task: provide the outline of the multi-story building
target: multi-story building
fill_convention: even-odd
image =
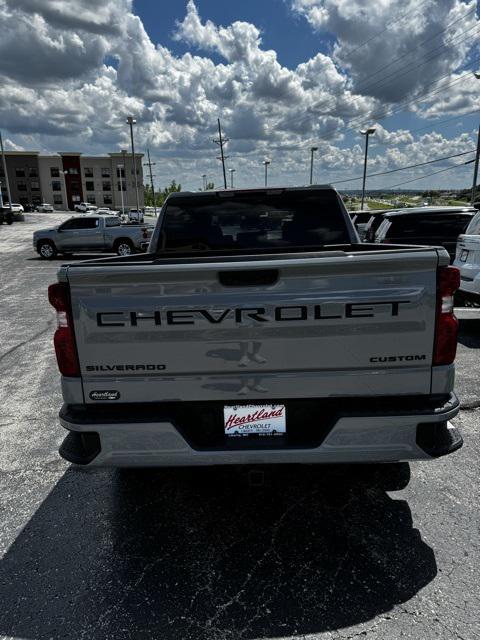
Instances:
[[[143,154],[135,154],[135,161],[137,176],[137,191],[135,185],[134,163],[131,154],[123,153],[111,153],[105,156],[85,156],[77,152],[61,152],[57,155],[41,155],[37,152],[14,152],[6,151],[7,169],[13,201],[23,204],[37,204],[43,201],[51,204],[58,210],[73,210],[76,203],[86,201],[99,206],[106,206],[116,209],[137,207],[137,193],[140,208],[144,207],[144,196],[142,162]],[[3,198],[7,200],[6,184],[0,167],[0,179]]]
[[[6,159],[7,171],[11,195],[13,203],[30,204],[30,203],[37,204],[41,202],[41,185],[40,187],[38,152],[11,151],[6,153]],[[0,180],[3,199],[4,203],[8,201],[6,179],[4,173],[3,163],[0,163]]]

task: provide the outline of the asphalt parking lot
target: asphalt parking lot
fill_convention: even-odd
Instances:
[[[157,471],[128,472],[74,469],[56,454],[64,433],[56,418],[62,400],[51,341],[55,314],[46,301],[46,291],[63,259],[44,262],[32,251],[31,232],[65,218],[65,214],[25,214],[25,222],[0,229],[0,638],[38,639],[229,639],[332,638],[473,640],[480,637],[479,477],[480,445],[480,315],[473,313],[461,323],[456,389],[464,408],[455,422],[464,434],[464,449],[443,459],[411,465],[410,485],[401,491],[387,492],[344,469],[280,468],[268,473],[264,486],[249,487],[243,470]]]

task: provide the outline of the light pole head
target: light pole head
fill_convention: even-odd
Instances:
[[[480,79],[480,71],[474,71],[473,73],[476,78],[479,79]]]
[[[318,147],[312,146],[311,148],[311,152],[313,152],[318,151]]]
[[[375,133],[376,129],[376,128],[371,127],[364,130],[362,130],[359,132],[363,135],[372,135]]]
[[[271,163],[271,161],[267,159],[266,158],[263,162],[264,165],[267,166]]]
[[[136,119],[131,116],[128,116],[126,120],[126,123],[130,125],[136,124]]]

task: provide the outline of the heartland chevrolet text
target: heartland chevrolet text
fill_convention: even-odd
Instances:
[[[62,381],[64,403],[59,420],[69,432],[59,452],[73,463],[94,466],[166,466],[227,464],[391,462],[439,457],[460,448],[463,438],[450,422],[460,408],[453,392],[457,321],[453,313],[453,295],[459,284],[459,274],[444,248],[360,243],[340,196],[329,186],[320,187],[214,191],[172,194],[164,205],[146,254],[88,261],[60,267],[58,282],[49,288],[49,298],[60,320],[54,340]]]

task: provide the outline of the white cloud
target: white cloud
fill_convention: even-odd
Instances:
[[[306,16],[313,28],[334,33],[337,39],[332,56],[320,52],[291,70],[279,63],[276,52],[263,48],[261,31],[253,24],[237,21],[223,27],[202,19],[193,0],[188,1],[185,15],[177,24],[174,36],[192,50],[178,57],[163,43],[154,45],[128,0],[0,0],[0,118],[13,145],[53,152],[73,148],[94,154],[129,146],[125,115],[134,114],[138,121],[135,133],[139,148],[149,145],[157,163],[156,171],[160,184],[174,178],[184,182],[184,176],[199,176],[205,172],[219,185],[221,173],[212,138],[217,137],[216,118],[221,117],[225,132],[231,139],[227,150],[239,184],[248,185],[261,183],[264,157],[273,156],[269,172],[272,182],[293,184],[307,181],[310,144],[319,147],[317,168],[326,181],[340,173],[357,174],[363,162],[363,140],[345,141],[345,123],[368,121],[369,115],[384,109],[399,91],[403,100],[409,91],[419,91],[431,81],[418,75],[408,91],[400,86],[368,95],[359,92],[367,69],[398,55],[473,6],[458,0],[432,0],[423,4],[432,11],[418,12],[414,26],[411,20],[389,29],[388,37],[373,40],[359,55],[351,54],[356,46],[379,31],[393,12],[393,0],[338,0],[294,0],[296,10]],[[407,129],[389,131],[378,122],[371,160],[371,167],[392,167],[415,158],[448,154],[444,148],[463,148],[472,142],[468,136],[451,142],[443,138],[423,138],[416,143]],[[466,85],[461,94],[445,89],[440,98],[413,107],[428,117],[469,109],[475,98],[474,88]],[[445,59],[435,64],[448,70],[466,55],[463,47],[453,53],[447,46]],[[384,143],[385,149],[375,151],[375,143]],[[413,7],[413,0],[408,0],[404,8]],[[465,18],[464,28],[475,18]]]

